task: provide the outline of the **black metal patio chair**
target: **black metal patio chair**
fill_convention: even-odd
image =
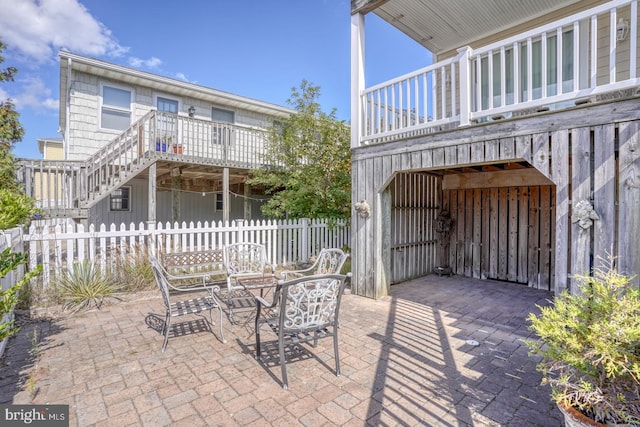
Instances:
[[[259,296],[255,296],[257,308],[255,322],[256,356],[261,361],[261,338],[260,329],[262,325],[267,324],[277,337],[279,358],[282,374],[282,384],[284,389],[288,389],[288,384],[286,368],[285,347],[310,342],[314,348],[319,339],[333,337],[334,352],[336,367],[336,375],[340,376],[340,370],[338,344],[338,318],[341,299],[344,291],[346,279],[349,275],[325,274],[299,277],[288,281],[280,281],[275,290],[273,302],[269,303]]]

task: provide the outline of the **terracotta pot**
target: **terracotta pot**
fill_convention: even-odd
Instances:
[[[559,403],[558,402],[558,407],[564,416],[565,424],[566,427],[606,427],[606,425],[595,421],[592,419],[586,416],[579,411],[572,407],[567,407]]]

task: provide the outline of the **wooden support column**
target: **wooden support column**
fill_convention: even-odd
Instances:
[[[181,173],[180,168],[173,168],[171,171],[171,184],[172,202],[172,222],[179,222],[181,215],[180,209],[181,177]]]
[[[157,170],[155,162],[149,167],[148,188],[148,223],[154,223],[154,225],[157,220],[156,213],[156,204]]]
[[[229,168],[223,168],[223,220],[226,224],[230,219],[230,207],[229,186]]]
[[[244,219],[247,220],[251,220],[252,218],[252,205],[250,195],[251,197],[251,185],[245,182],[244,187]]]

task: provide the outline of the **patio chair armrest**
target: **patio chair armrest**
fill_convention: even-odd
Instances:
[[[305,274],[302,274],[307,270],[297,270],[293,271],[284,271],[280,274],[285,281],[300,277],[301,277]]]
[[[254,298],[258,306],[264,308],[273,308],[275,305],[276,301],[271,302],[273,303],[268,303],[265,299],[261,297],[256,295]]]
[[[210,285],[206,287],[213,293],[220,293],[221,289],[219,285]]]

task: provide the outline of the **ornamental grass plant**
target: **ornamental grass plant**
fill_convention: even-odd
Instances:
[[[640,290],[631,283],[632,278],[618,273],[612,263],[610,269],[596,271],[593,276],[577,276],[578,288],[574,294],[565,291],[556,297],[550,307],[539,307],[540,315],[531,313],[528,318],[530,328],[540,339],[525,341],[531,353],[543,357],[537,368],[543,373],[543,383],[551,386],[553,400],[561,407],[576,409],[589,418],[606,425],[640,425]]]
[[[60,276],[56,283],[56,288],[64,305],[65,309],[75,312],[93,307],[100,308],[103,302],[106,298],[111,297],[119,290],[119,286],[115,283],[109,275],[102,273],[95,263],[87,260],[81,262],[75,263],[73,268],[66,271]]]

